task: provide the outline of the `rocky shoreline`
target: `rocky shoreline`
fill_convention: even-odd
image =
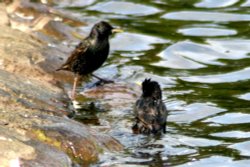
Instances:
[[[53,31],[55,27],[63,22],[54,22],[55,12],[58,18],[58,14],[51,8],[40,4],[36,4],[26,1],[15,1],[11,4],[0,3],[0,92],[0,157],[1,167],[15,166],[30,166],[34,167],[39,166],[70,166],[85,166],[98,160],[98,156],[105,151],[120,151],[124,148],[118,141],[110,136],[92,129],[86,125],[77,122],[66,117],[71,111],[69,104],[70,102],[64,89],[60,86],[62,82],[66,82],[72,78],[71,74],[61,73],[55,75],[54,69],[59,66],[70,50],[66,47],[58,49],[58,47],[49,47],[47,42],[43,42],[43,38],[56,41],[65,36],[69,37],[69,34],[58,31]],[[22,20],[18,20],[11,16],[25,9],[23,7],[35,9],[33,10],[26,10],[35,12],[33,21],[27,23]],[[61,19],[72,23],[74,20],[63,18]],[[42,18],[39,13],[46,13]],[[76,40],[71,33],[71,40]],[[68,29],[68,25],[63,27]],[[81,23],[76,21],[74,23]],[[52,36],[56,38],[49,38]]]

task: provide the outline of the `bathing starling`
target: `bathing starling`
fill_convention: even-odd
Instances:
[[[160,86],[156,81],[151,81],[151,79],[145,79],[142,84],[142,93],[141,97],[137,100],[135,105],[134,112],[136,121],[132,128],[133,132],[136,133],[149,134],[151,133],[156,134],[161,132],[166,133],[166,121],[168,112],[165,105],[162,100],[162,94]]]
[[[104,81],[106,81],[91,73],[100,68],[107,58],[109,53],[109,37],[112,33],[121,31],[120,29],[116,29],[112,27],[109,23],[102,21],[94,25],[89,35],[83,40],[78,44],[67,60],[61,67],[57,69],[57,71],[62,70],[70,71],[74,73],[75,74],[73,87],[71,97],[73,100],[75,96],[75,91],[77,83],[79,76],[84,76],[90,74],[100,80]]]

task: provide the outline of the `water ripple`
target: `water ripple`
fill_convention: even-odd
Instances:
[[[166,145],[164,146],[164,150],[161,154],[164,156],[175,155],[185,155],[192,154],[198,152],[194,149],[192,149],[184,147],[174,147]]]
[[[169,115],[168,120],[170,122],[186,123],[190,123],[207,117],[225,111],[225,109],[218,108],[218,107],[206,104],[200,103],[194,103],[187,106],[183,107],[183,111],[181,111],[171,112],[171,115]]]
[[[181,165],[176,166],[179,167],[185,167],[189,166],[196,167],[212,167],[216,166],[221,167],[248,167],[250,162],[250,160],[245,160],[233,161],[231,158],[222,156],[211,156],[213,157],[206,158],[192,162],[188,162],[188,163]]]
[[[229,73],[213,75],[197,76],[184,77],[180,77],[181,80],[189,82],[207,83],[230,83],[235,82],[242,81],[250,79],[250,67],[248,67],[241,70]]]
[[[250,145],[250,141],[244,141],[246,142],[237,143],[230,146],[228,147],[231,148],[235,149],[239,151],[241,155],[246,156],[250,156],[250,149],[249,151]]]
[[[200,2],[195,4],[196,7],[212,8],[216,8],[227,7],[232,5],[238,2],[240,0],[221,0],[217,1],[213,0],[203,0]]]
[[[220,145],[222,142],[221,141],[211,140],[203,138],[193,137],[182,136],[178,136],[178,139],[177,140],[181,143],[179,144],[193,147],[204,147],[213,146]]]
[[[170,46],[160,53],[158,55],[162,60],[156,63],[152,63],[152,65],[156,66],[172,68],[179,69],[197,69],[206,67],[205,63],[206,64],[211,65],[225,65],[221,62],[216,61],[222,58],[234,58],[233,54],[232,56],[228,56],[223,53],[219,52],[210,46],[208,45],[200,44],[189,41],[182,41],[184,42],[179,42],[174,44]],[[242,55],[241,57],[237,56],[237,58],[242,58]],[[210,42],[213,43],[215,42]]]
[[[250,40],[248,39],[242,39],[234,38],[229,40],[227,39],[207,39],[206,41],[210,46],[213,49],[220,53],[223,53],[224,59],[236,59],[249,58],[248,53],[249,55],[250,49]],[[221,58],[223,58],[222,56]]]
[[[227,113],[219,116],[217,116],[210,118],[209,118],[203,121],[204,122],[210,122],[222,124],[239,124],[250,123],[250,114],[238,113]]]
[[[184,29],[179,29],[178,32],[184,35],[189,36],[211,36],[209,37],[217,36],[221,36],[236,35],[237,33],[237,31],[236,30],[232,30],[217,28],[186,28]]]
[[[129,15],[142,16],[155,14],[160,12],[162,11],[158,9],[151,6],[141,5],[143,4],[138,4],[130,2],[125,2],[109,1],[111,2],[107,2],[99,3],[94,6],[87,8],[90,10],[94,10],[103,12],[108,13],[112,13],[124,15]]]
[[[241,99],[245,100],[250,101],[250,93],[245,93],[247,94],[244,94],[237,96],[240,100]]]
[[[195,21],[199,21],[224,22],[235,22],[246,21],[250,21],[250,15],[248,14],[236,14],[232,13],[214,12],[196,11],[181,11],[179,12],[174,12],[168,13],[162,16],[162,18],[174,20],[182,20]]]
[[[212,133],[211,136],[214,136],[224,138],[236,138],[240,139],[245,138],[250,138],[250,132],[236,131],[226,131],[228,132],[224,132]]]
[[[154,48],[152,45],[152,44],[157,43],[165,43],[170,42],[164,39],[146,35],[140,34],[136,33],[138,34],[126,32],[123,33],[115,35],[117,36],[111,40],[111,45],[113,50],[126,51],[140,51],[149,50]]]
[[[247,0],[247,1],[240,6],[244,7],[250,7],[250,0]]]

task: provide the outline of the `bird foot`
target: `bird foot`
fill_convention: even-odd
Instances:
[[[99,85],[111,83],[114,83],[114,81],[101,78],[96,75],[92,74],[91,75],[99,80],[99,81],[98,83],[97,81],[97,86],[99,82],[99,84]]]
[[[111,80],[101,79],[96,83],[96,86],[98,86],[106,84],[114,83],[115,82]]]
[[[106,84],[110,83],[114,83],[114,81],[112,80],[103,79],[101,80],[100,81]]]

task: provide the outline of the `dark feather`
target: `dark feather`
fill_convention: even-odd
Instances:
[[[90,45],[89,41],[90,40],[86,39],[84,40],[76,46],[75,50],[72,52],[70,56],[67,60],[61,67],[56,70],[56,71],[63,70],[71,71],[75,72],[74,71],[71,67],[73,67],[73,63],[75,63],[80,57],[81,56],[83,57],[85,54]],[[84,62],[81,63],[84,64]]]
[[[141,97],[137,100],[135,105],[134,112],[136,119],[136,121],[133,127],[133,130],[137,129],[137,132],[146,134],[153,133],[166,132],[166,121],[168,113],[167,109],[165,105],[162,100],[162,95],[160,86],[157,82],[153,81],[150,80],[152,79],[145,79],[142,84],[142,90],[143,92]]]
[[[59,68],[58,67],[57,71],[61,70],[65,70],[70,71],[76,74],[82,75],[86,75],[91,73],[99,68],[104,63],[108,56],[109,52],[109,37],[112,33],[113,28],[109,23],[105,22],[100,22],[96,24],[95,24],[87,38],[86,38],[80,43],[76,47],[64,64]]]

